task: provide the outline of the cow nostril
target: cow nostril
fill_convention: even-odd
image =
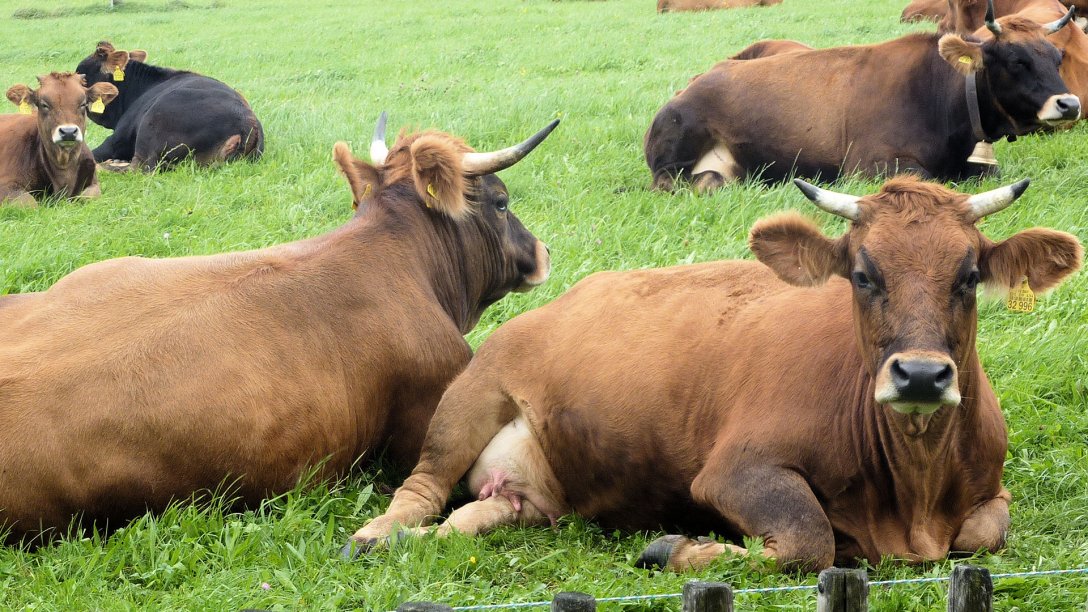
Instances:
[[[1079,98],[1074,97],[1063,97],[1056,100],[1056,105],[1063,114],[1069,114],[1079,112],[1080,106]]]
[[[951,366],[946,363],[943,368],[939,371],[934,379],[935,386],[942,391],[949,387],[953,379],[953,370]]]
[[[890,371],[893,382],[897,389],[901,389],[910,384],[910,376],[906,370],[902,366],[899,360],[894,360],[890,367]]]

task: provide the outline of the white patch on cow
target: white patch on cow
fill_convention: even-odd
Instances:
[[[1080,99],[1070,93],[1051,96],[1047,100],[1037,114],[1037,118],[1042,122],[1050,125],[1068,123],[1077,120],[1080,116],[1079,105]],[[1076,101],[1078,109],[1076,117],[1066,117],[1064,113],[1059,106],[1059,100],[1068,106],[1071,102]]]
[[[511,500],[516,510],[521,511],[521,499],[527,500],[542,513],[552,519],[568,511],[558,482],[543,453],[542,449],[525,419],[519,416],[501,429],[492,439],[482,452],[468,473],[467,480],[470,492],[479,499],[494,497],[504,497]]]
[[[737,178],[737,167],[735,159],[733,155],[725,145],[718,143],[711,151],[706,154],[697,162],[692,171],[692,175],[696,176],[702,172],[711,171],[717,172],[728,181],[733,180]]]

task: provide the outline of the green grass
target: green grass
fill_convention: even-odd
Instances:
[[[122,255],[175,256],[254,248],[322,233],[351,215],[349,190],[330,162],[333,142],[347,139],[361,155],[379,111],[389,110],[391,126],[436,127],[460,135],[479,148],[505,146],[561,115],[563,124],[536,153],[504,174],[518,216],[553,249],[553,279],[532,294],[510,296],[489,310],[469,340],[476,346],[504,320],[550,301],[590,272],[746,256],[746,231],[757,218],[789,207],[816,213],[793,187],[734,186],[708,197],[651,193],[641,151],[642,136],[656,110],[693,75],[758,38],[793,38],[818,46],[879,41],[925,27],[896,22],[905,0],[788,0],[775,8],[657,16],[651,0],[570,1],[530,0],[363,1],[231,0],[224,2],[140,2],[110,13],[106,0],[13,0],[0,9],[0,73],[4,88],[51,70],[71,69],[104,37],[124,49],[145,48],[153,63],[201,71],[235,86],[249,99],[267,129],[267,155],[260,161],[201,171],[187,166],[163,175],[103,175],[103,198],[87,203],[54,202],[35,210],[0,209],[0,293],[42,290],[80,265]],[[502,529],[481,539],[417,540],[349,564],[333,555],[349,534],[384,508],[399,477],[372,465],[343,482],[299,489],[244,513],[229,513],[222,502],[179,505],[161,516],[141,518],[107,540],[79,535],[35,552],[0,549],[0,608],[83,609],[392,608],[405,599],[435,600],[457,605],[547,599],[558,590],[581,590],[600,596],[676,592],[692,576],[637,571],[630,563],[654,534],[613,533],[571,516],[556,529]],[[974,560],[996,572],[1088,566],[1088,343],[1088,281],[1082,273],[1042,300],[1034,314],[1017,315],[991,304],[980,311],[979,350],[1007,415],[1011,434],[1005,481],[1015,497],[1008,550]],[[996,239],[1037,224],[1088,236],[1088,124],[1069,131],[997,145],[1007,180],[1031,176],[1032,188],[1012,209],[985,221],[982,229]],[[1081,610],[1088,599],[1088,579],[1082,576],[998,582],[996,604],[998,610]],[[735,588],[812,583],[814,576],[778,576],[739,560],[722,560],[699,577],[733,582]],[[872,592],[873,610],[943,609],[943,585],[909,585]],[[740,609],[813,609],[813,595],[808,592],[737,598]],[[917,568],[885,564],[873,569],[872,579],[948,575],[950,562]],[[858,192],[876,190],[878,182],[850,180],[838,188]],[[631,610],[679,609],[671,601],[627,606]],[[820,221],[833,232],[843,225],[823,214]],[[95,126],[88,139],[97,144],[107,133]],[[964,190],[995,187],[993,179]]]

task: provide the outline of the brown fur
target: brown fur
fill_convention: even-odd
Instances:
[[[814,50],[810,46],[791,40],[764,40],[753,44],[729,58],[733,60],[742,60],[753,59],[786,53]]]
[[[546,251],[509,211],[496,212],[495,200],[506,197],[506,187],[492,174],[463,182],[473,213],[453,217],[444,209],[428,210],[413,181],[412,134],[401,137],[366,203],[345,226],[321,236],[247,252],[168,259],[121,258],[81,267],[44,292],[0,297],[0,529],[11,526],[13,538],[66,528],[74,515],[115,527],[128,518],[226,483],[237,483],[236,493],[245,503],[288,490],[311,468],[321,464],[319,475],[340,473],[387,447],[393,462],[410,464],[417,456],[430,416],[451,379],[465,367],[472,353],[464,338],[486,307],[513,289],[526,289],[547,277]],[[334,156],[356,191],[354,168],[370,168],[339,145]],[[458,150],[460,140],[429,131],[428,141],[447,140],[447,150]],[[442,176],[460,169],[437,167],[446,160],[432,158],[428,170]]]
[[[57,195],[63,197],[94,197],[100,193],[94,161],[86,142],[80,141],[65,147],[53,142],[53,133],[60,126],[76,126],[81,137],[85,134],[87,105],[96,100],[108,104],[118,93],[113,85],[101,83],[87,89],[81,75],[64,72],[54,72],[38,78],[40,86],[36,91],[21,83],[8,89],[6,96],[14,104],[27,103],[35,109],[32,115],[0,115],[0,203],[9,202],[34,206],[34,195]],[[48,112],[38,112],[43,104],[48,104]]]
[[[670,268],[594,274],[550,304],[515,318],[496,331],[446,392],[430,426],[418,466],[395,495],[388,511],[354,534],[364,544],[389,535],[396,525],[423,525],[441,512],[452,487],[470,470],[490,441],[515,418],[529,426],[567,511],[595,519],[608,526],[650,528],[678,523],[686,529],[713,529],[718,533],[762,537],[764,550],[784,568],[815,569],[891,557],[912,562],[941,559],[952,550],[1000,549],[1008,526],[1008,493],[1000,484],[1008,440],[1003,416],[975,351],[977,315],[973,292],[959,293],[965,258],[978,257],[984,282],[1004,282],[994,270],[1022,265],[1048,287],[1080,267],[1081,248],[1072,236],[1049,230],[1028,230],[994,244],[968,221],[965,195],[905,177],[860,200],[861,216],[841,238],[815,240],[815,226],[790,214],[757,223],[751,245],[762,262],[726,261]],[[874,382],[888,346],[943,351],[958,367],[961,404],[939,408],[920,429],[912,419],[874,400]],[[792,287],[780,278],[808,286],[819,278],[852,274],[864,250],[882,275],[886,299],[875,299],[840,277],[819,286]],[[700,568],[717,554],[744,550],[673,537],[669,568]],[[472,531],[481,521],[461,520]],[[531,502],[534,490],[519,494]]]

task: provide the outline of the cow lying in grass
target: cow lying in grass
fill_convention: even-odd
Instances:
[[[516,163],[545,138],[554,123],[523,144],[492,153],[474,153],[462,140],[440,132],[404,134],[387,150],[381,137],[372,146],[372,163],[356,160],[343,142],[335,146],[333,157],[350,184],[357,212],[346,225],[322,236],[248,252],[167,259],[122,258],[84,266],[43,292],[0,297],[0,529],[10,528],[13,540],[45,530],[64,530],[75,515],[108,526],[225,483],[246,503],[289,489],[312,467],[321,463],[322,474],[342,473],[360,459],[386,447],[395,463],[414,464],[429,420],[445,387],[468,363],[472,352],[464,339],[485,308],[511,291],[531,289],[549,277],[549,252],[509,210],[507,187],[493,174]]]
[[[364,551],[399,530],[427,524],[442,512],[452,487],[463,477],[476,501],[457,509],[437,528],[440,535],[456,530],[471,535],[510,523],[546,524],[560,514],[577,513],[611,527],[650,529],[671,525],[762,538],[763,551],[783,569],[815,570],[861,558],[876,563],[887,556],[914,562],[941,559],[951,552],[1001,548],[1009,525],[1009,494],[1001,483],[1008,438],[1004,418],[976,351],[976,292],[980,282],[999,292],[1027,283],[1034,292],[1053,288],[1081,265],[1082,247],[1071,234],[1036,227],[995,242],[976,229],[977,221],[1010,205],[1026,189],[1027,181],[972,197],[911,178],[897,178],[865,198],[833,193],[798,181],[803,191],[818,207],[852,221],[847,233],[832,239],[795,212],[763,219],[751,229],[750,245],[760,262],[732,261],[593,275],[550,304],[512,319],[495,332],[446,392],[431,422],[419,462],[383,514],[355,533],[344,552]],[[640,562],[674,569],[701,568],[721,553],[747,554],[735,545],[668,535],[647,548]]]
[[[88,108],[94,105],[107,105],[118,93],[109,83],[97,83],[88,88],[80,74],[55,72],[38,78],[39,88],[35,90],[23,84],[13,86],[7,92],[7,98],[20,109],[20,114],[0,115],[0,205],[37,206],[35,195],[67,197],[95,197],[101,194],[94,160],[84,138]]]
[[[657,9],[658,13],[690,11],[699,11],[766,6],[779,5],[783,0],[658,0]]]
[[[102,111],[90,113],[91,121],[115,131],[92,151],[97,162],[113,160],[108,169],[134,168],[146,171],[165,169],[191,155],[199,165],[245,158],[257,159],[262,154],[264,146],[263,128],[247,102],[238,92],[221,82],[204,75],[146,64],[147,53],[141,50],[125,51],[116,49],[108,41],[102,41],[92,54],[79,63],[76,71],[86,75],[90,83],[106,82],[114,84],[119,92],[116,102]]]

